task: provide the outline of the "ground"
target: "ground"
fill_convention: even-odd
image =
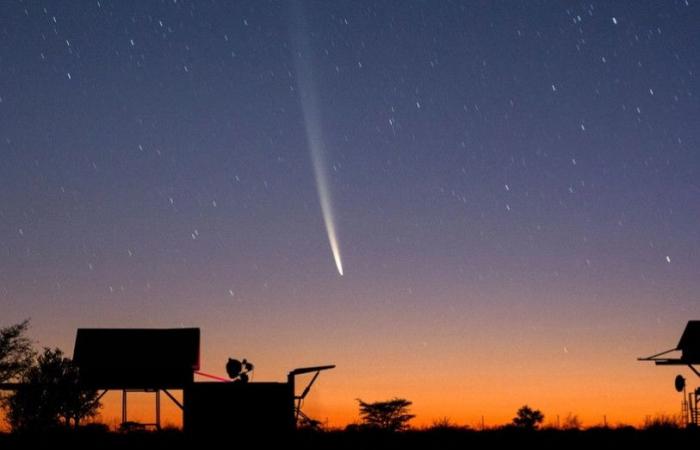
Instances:
[[[134,450],[138,448],[156,449],[161,448],[258,448],[262,445],[266,446],[273,440],[287,448],[316,449],[410,449],[517,448],[560,449],[580,448],[593,449],[646,447],[651,448],[668,448],[700,443],[700,432],[696,429],[667,429],[637,430],[633,428],[607,429],[599,428],[580,431],[545,430],[541,431],[497,430],[479,431],[455,429],[428,431],[411,431],[400,433],[378,433],[337,431],[320,433],[298,433],[292,437],[268,436],[246,439],[239,436],[223,434],[221,438],[209,437],[190,437],[177,430],[155,432],[114,433],[94,430],[82,432],[58,432],[41,435],[0,435],[0,449],[31,449],[125,449]]]

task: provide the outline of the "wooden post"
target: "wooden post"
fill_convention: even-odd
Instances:
[[[160,390],[156,389],[155,395],[156,393],[156,426],[157,430],[161,431],[161,411],[160,394]]]
[[[121,423],[122,425],[126,422],[127,418],[127,393],[126,389],[122,389],[122,421]]]

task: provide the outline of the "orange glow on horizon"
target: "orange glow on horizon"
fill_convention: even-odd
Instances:
[[[549,297],[534,299],[510,293],[517,300],[494,295],[487,300],[448,291],[436,294],[436,306],[427,312],[413,307],[402,293],[381,293],[388,312],[357,307],[358,300],[347,301],[329,285],[321,293],[329,306],[305,306],[303,295],[284,297],[284,301],[299,307],[283,317],[264,310],[256,316],[237,316],[236,305],[182,312],[189,320],[182,325],[201,327],[201,371],[222,376],[227,357],[248,358],[257,367],[250,381],[285,381],[288,372],[296,367],[336,364],[335,369],[322,373],[305,401],[304,412],[333,428],[359,421],[357,399],[376,401],[399,397],[412,401],[413,427],[427,426],[445,417],[454,423],[479,428],[483,416],[486,427],[509,423],[520,406],[527,404],[544,412],[546,423],[562,422],[569,413],[576,414],[586,427],[604,423],[642,425],[645,419],[659,414],[678,415],[681,397],[672,387],[675,374],[684,374],[693,388],[697,379],[686,367],[658,367],[635,359],[675,344],[686,322],[681,316],[667,319],[663,326],[650,330],[645,314],[616,310],[617,306],[604,307],[585,315],[569,308],[557,309],[555,300],[563,296],[552,290]],[[129,420],[152,422],[154,407],[152,395],[129,394]],[[60,337],[45,331],[39,338],[40,344],[72,349],[76,325],[61,325]],[[115,427],[120,419],[121,398],[117,391],[106,395],[99,420]],[[181,412],[164,394],[161,398],[163,424],[181,425]],[[459,298],[471,307],[462,311],[440,306],[443,297]],[[135,322],[129,326],[171,327],[172,320]],[[102,327],[117,327],[126,321],[117,316],[97,323]],[[585,304],[588,299],[583,295],[564,302]],[[42,332],[42,327],[36,324],[31,331]],[[620,297],[617,304],[622,305],[627,299]]]
[[[330,372],[314,386],[304,405],[304,412],[333,428],[340,428],[359,421],[357,397],[367,401],[384,400],[396,396],[414,401],[410,411],[417,416],[410,424],[415,427],[429,426],[436,420],[447,418],[453,423],[479,429],[483,418],[486,428],[509,423],[520,406],[527,404],[545,413],[545,424],[552,425],[563,421],[569,413],[577,415],[585,427],[600,425],[605,421],[611,426],[623,424],[641,426],[646,418],[661,414],[676,415],[680,412],[680,395],[673,391],[672,384],[674,369],[657,370],[653,367],[639,367],[638,374],[618,384],[613,380],[600,380],[591,384],[586,375],[557,380],[553,379],[551,384],[546,385],[533,378],[520,378],[516,375],[505,377],[484,378],[482,382],[472,381],[469,386],[462,385],[456,376],[435,376],[430,384],[419,386],[430,381],[429,375],[412,380],[408,377],[395,383],[382,382],[370,376],[356,380],[356,389]],[[149,423],[155,422],[154,394],[130,392],[128,396],[128,420]],[[96,420],[116,429],[121,419],[121,391],[111,391],[104,396],[100,412]],[[161,394],[161,422],[164,427],[182,427],[182,412],[165,394]],[[170,391],[178,400],[182,399],[182,391]],[[657,386],[649,391],[648,386]]]
[[[304,405],[304,412],[333,428],[340,428],[359,421],[357,397],[367,401],[385,400],[397,396],[414,401],[410,411],[417,416],[411,424],[416,427],[425,427],[442,418],[447,418],[453,423],[479,429],[483,418],[486,428],[509,423],[520,406],[527,404],[545,413],[545,424],[552,425],[563,422],[568,414],[576,414],[585,427],[601,425],[605,422],[611,426],[624,424],[641,426],[646,418],[661,414],[676,415],[680,412],[680,395],[673,391],[672,384],[674,369],[659,370],[651,366],[645,368],[640,364],[635,374],[621,380],[589,379],[590,373],[580,373],[565,377],[553,375],[547,384],[532,376],[528,379],[514,374],[496,374],[465,384],[456,376],[427,374],[413,379],[409,376],[397,377],[396,382],[381,381],[370,375],[355,380],[354,386],[331,371],[322,376],[312,390]],[[154,422],[154,394],[129,393],[128,420],[144,422]],[[114,428],[118,426],[121,413],[121,392],[115,391],[105,395],[99,420]],[[181,411],[166,396],[161,394],[162,425],[181,427]],[[174,395],[180,400],[183,393],[173,390]]]

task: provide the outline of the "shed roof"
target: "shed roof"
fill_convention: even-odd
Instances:
[[[700,320],[693,320],[689,321],[681,337],[676,349],[694,353],[700,351]]]
[[[199,328],[164,329],[86,329],[77,329],[73,360],[80,367],[118,368],[122,370],[129,368],[136,370],[146,368],[186,368],[192,370],[199,370],[199,356],[200,334]]]

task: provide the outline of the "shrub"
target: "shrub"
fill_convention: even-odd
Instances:
[[[405,399],[397,398],[391,399],[393,400],[368,403],[358,399],[360,406],[360,414],[362,422],[365,427],[388,431],[401,431],[408,428],[408,422],[416,416],[410,414],[408,408],[413,403]]]
[[[516,416],[512,421],[513,425],[518,428],[523,429],[529,430],[533,430],[537,429],[544,419],[544,415],[538,410],[534,410],[527,405],[524,405],[517,411]]]

